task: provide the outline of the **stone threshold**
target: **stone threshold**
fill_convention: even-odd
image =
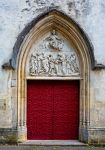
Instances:
[[[80,142],[77,140],[28,140],[24,142],[19,144],[20,145],[27,145],[32,146],[30,145],[34,146],[37,145],[42,146],[40,145],[44,146],[44,145],[48,146],[46,145],[51,146],[86,146],[87,144]]]

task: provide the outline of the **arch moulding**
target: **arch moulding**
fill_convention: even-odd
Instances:
[[[13,50],[13,55],[8,64],[4,64],[3,67],[6,68],[6,67],[14,69],[13,74],[15,73],[16,74],[16,78],[17,86],[16,84],[17,96],[17,123],[18,137],[19,141],[23,141],[27,140],[27,119],[26,121],[27,115],[27,80],[36,79],[36,78],[31,76],[27,76],[27,68],[26,70],[27,62],[28,58],[30,54],[30,50],[34,44],[38,42],[45,35],[50,32],[54,31],[60,34],[72,44],[75,52],[78,58],[79,64],[80,75],[77,77],[72,76],[66,77],[44,77],[40,77],[41,81],[43,79],[49,79],[56,80],[57,78],[63,80],[65,79],[70,80],[80,80],[80,111],[79,132],[79,140],[81,141],[85,141],[85,143],[88,139],[88,131],[90,123],[90,70],[93,69],[100,68],[104,67],[101,65],[97,65],[95,61],[92,45],[84,31],[81,28],[78,24],[69,17],[63,13],[54,9],[43,14],[35,19],[29,24],[26,27],[19,36]]]

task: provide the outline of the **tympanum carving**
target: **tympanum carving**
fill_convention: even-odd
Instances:
[[[78,63],[77,57],[75,53],[73,52],[66,52],[63,50],[64,42],[61,38],[59,38],[55,31],[52,31],[50,36],[43,40],[43,42],[39,45],[37,49],[34,50],[34,51],[31,55],[29,63],[29,74],[32,76],[79,76],[80,73]]]

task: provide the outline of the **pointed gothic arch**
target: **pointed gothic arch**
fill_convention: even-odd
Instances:
[[[11,58],[9,63],[8,64],[4,64],[3,67],[7,66],[14,69],[14,71],[13,71],[16,75],[17,86],[16,87],[17,93],[16,98],[17,96],[17,125],[18,135],[19,141],[22,141],[27,140],[27,127],[26,120],[27,110],[27,75],[26,70],[27,60],[29,56],[30,49],[32,48],[33,44],[37,42],[42,37],[47,33],[53,31],[51,30],[55,30],[63,36],[69,41],[73,44],[76,53],[78,57],[80,70],[80,74],[79,78],[71,77],[68,78],[69,80],[76,79],[80,80],[80,111],[79,132],[79,140],[84,141],[88,141],[88,130],[90,123],[90,70],[92,69],[101,68],[104,66],[98,65],[97,66],[94,56],[93,46],[92,45],[86,34],[76,22],[72,19],[63,13],[55,9],[51,9],[53,10],[48,11],[34,19],[31,23],[29,23],[21,33],[18,38],[15,44],[13,51],[12,58]],[[28,78],[29,79],[35,79],[33,78]]]

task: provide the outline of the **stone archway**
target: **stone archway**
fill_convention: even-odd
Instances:
[[[80,134],[80,139],[82,139],[84,135],[82,135],[82,130],[86,130],[88,128],[89,124],[89,86],[90,66],[91,68],[90,63],[89,52],[84,41],[82,36],[80,35],[79,34],[74,26],[72,26],[71,22],[69,22],[59,13],[55,11],[51,11],[49,15],[45,17],[36,24],[30,32],[29,32],[27,37],[22,44],[21,51],[20,49],[20,54],[18,54],[19,58],[18,65],[17,79],[18,83],[18,124],[19,136],[20,140],[26,140],[27,138],[27,133],[26,116],[27,112],[26,110],[27,106],[26,101],[27,103],[27,96],[26,92],[27,82],[26,83],[27,77],[27,72],[25,68],[27,67],[25,67],[27,64],[27,60],[29,56],[30,48],[31,50],[34,43],[36,44],[36,43],[41,40],[39,39],[49,32],[53,30],[56,30],[56,32],[60,33],[69,41],[70,41],[75,48],[75,51],[79,60],[79,65],[81,72],[79,78],[80,81],[81,79],[80,86],[80,90],[81,88],[80,95]],[[69,81],[70,79],[72,80],[76,78],[75,76],[68,76]],[[62,78],[63,80],[62,74],[61,77],[55,76],[54,75],[54,79],[57,78]],[[42,79],[43,78],[47,78],[48,79],[52,77],[47,77],[43,75]],[[30,76],[32,77],[28,77],[28,79],[34,79],[34,76]],[[31,75],[33,74],[32,70],[30,71]],[[49,36],[46,37],[49,38]],[[47,38],[43,39],[46,40],[46,39]],[[23,135],[20,134],[24,133],[23,134]],[[32,53],[32,55],[31,58],[33,55]]]
[[[17,101],[18,105],[17,116],[17,122],[18,138],[21,142],[25,140],[27,140],[27,126],[26,121],[27,109],[27,79],[36,79],[38,78],[34,76],[36,72],[28,72],[29,70],[27,72],[27,63],[32,53],[30,54],[33,45],[35,44],[48,33],[55,31],[59,34],[60,34],[72,45],[79,62],[79,66],[80,74],[76,76],[72,76],[71,74],[68,76],[55,76],[57,75],[51,77],[47,76],[47,77],[44,75],[39,78],[42,79],[55,79],[57,78],[62,80],[65,79],[71,80],[76,79],[80,80],[80,110],[79,131],[79,140],[87,142],[88,140],[88,130],[90,122],[90,70],[93,69],[98,68],[96,67],[101,68],[102,66],[96,64],[94,57],[93,50],[92,46],[83,30],[79,27],[79,25],[66,15],[63,13],[54,9],[45,13],[34,20],[26,27],[20,35],[14,47],[13,55],[12,58],[8,64],[4,64],[4,68],[6,66],[11,67],[16,70],[13,72],[17,74],[16,75],[17,87],[16,85],[17,93]],[[33,74],[33,78],[32,76],[27,76],[29,75],[28,73],[29,73]]]

